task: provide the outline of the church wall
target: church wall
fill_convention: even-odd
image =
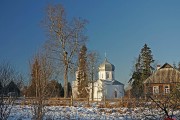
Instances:
[[[124,96],[124,85],[107,85],[105,89],[105,98],[107,99],[120,98]],[[116,94],[116,98],[115,95],[115,93]],[[116,90],[116,93],[115,92]]]
[[[124,85],[113,85],[116,89],[118,91],[117,94],[118,99],[119,98],[124,97]]]
[[[100,101],[101,101],[102,97],[102,83],[98,80],[99,81],[95,82],[94,87],[94,100],[97,101],[95,100]],[[91,93],[90,92],[90,94],[91,94]]]
[[[114,89],[113,91],[113,86],[111,85],[107,85],[105,89],[106,89],[107,93],[106,91],[105,96],[106,99],[110,99],[114,98],[112,92],[113,94]]]
[[[99,74],[99,79],[106,80],[106,79],[109,80],[113,80],[114,78],[114,71],[100,71]]]

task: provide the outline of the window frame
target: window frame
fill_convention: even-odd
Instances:
[[[164,94],[169,94],[170,92],[170,86],[169,85],[165,85],[164,88]],[[169,88],[166,88],[167,87]]]
[[[159,86],[155,85],[157,86],[153,86],[153,94],[159,94]]]

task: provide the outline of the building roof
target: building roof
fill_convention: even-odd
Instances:
[[[160,69],[167,68],[173,68],[170,64],[166,63],[161,67],[160,68]]]
[[[114,71],[115,70],[115,66],[108,61],[106,57],[105,60],[99,67],[99,70],[101,71],[105,70],[103,71]]]
[[[107,84],[116,85],[124,85],[124,84],[116,80],[110,81],[112,80],[103,80],[99,79],[100,81]]]
[[[155,72],[143,82],[146,84],[149,83],[175,83],[180,82],[180,71],[179,71],[171,66],[170,64],[166,63],[162,66],[162,67]]]
[[[113,85],[125,85],[120,82],[116,80],[113,80],[112,86]]]

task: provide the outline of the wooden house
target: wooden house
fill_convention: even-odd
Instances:
[[[8,85],[4,87],[4,88],[5,93],[4,94],[8,96],[16,96],[16,97],[20,96],[20,91],[16,84],[12,81],[8,84]]]
[[[163,95],[171,93],[171,92],[176,86],[180,84],[180,71],[179,71],[171,66],[170,64],[166,63],[161,67],[158,67],[156,71],[149,77],[144,81],[144,91],[145,95]]]

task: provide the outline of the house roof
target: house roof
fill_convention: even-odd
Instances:
[[[166,63],[161,67],[160,68],[160,69],[167,68],[173,68],[170,64]]]
[[[180,71],[179,71],[171,66],[170,64],[166,63],[162,66],[162,67],[155,72],[143,82],[146,84],[147,83],[170,83],[174,82],[175,83],[180,82]]]

